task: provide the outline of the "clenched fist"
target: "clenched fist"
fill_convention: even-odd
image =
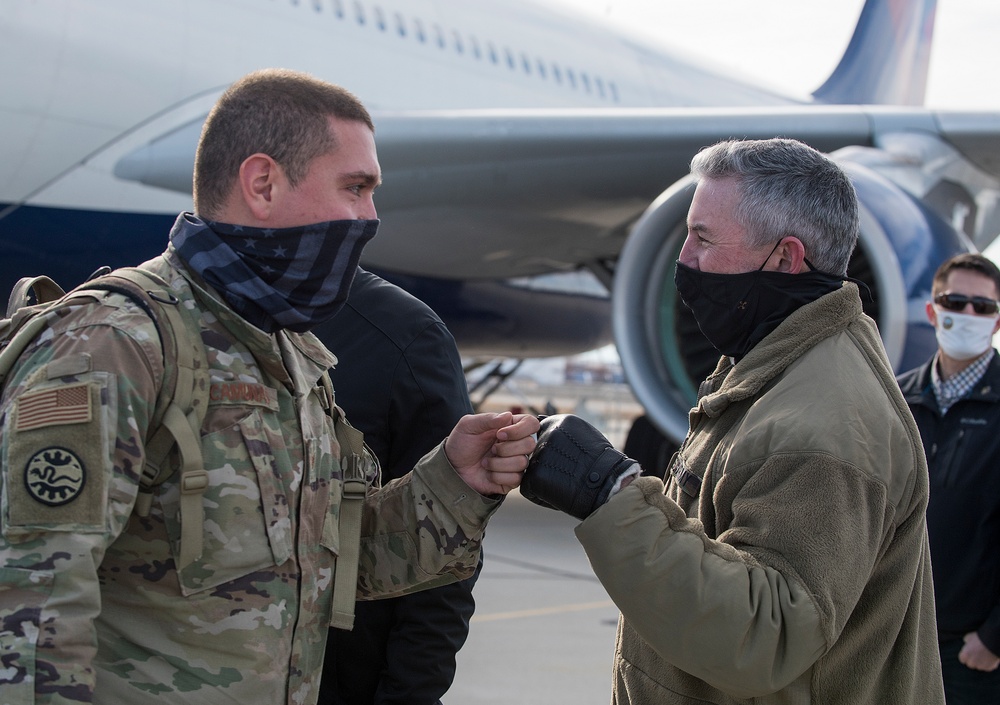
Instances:
[[[625,476],[641,474],[637,463],[614,448],[602,433],[581,418],[573,415],[548,416],[541,421],[537,446],[530,459],[520,487],[521,494],[536,504],[560,510],[582,520],[607,501],[613,489]]]

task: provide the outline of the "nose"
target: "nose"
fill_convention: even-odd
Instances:
[[[691,244],[691,237],[689,236],[685,239],[678,257],[678,261],[683,264],[694,269],[698,269],[697,264],[697,260],[692,251],[693,247]]]
[[[363,207],[363,211],[362,218],[365,219],[373,220],[378,218],[377,211],[372,197],[369,197]]]

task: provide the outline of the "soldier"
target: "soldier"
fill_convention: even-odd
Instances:
[[[315,703],[337,576],[349,568],[336,562],[348,545],[340,530],[342,475],[334,419],[318,382],[335,359],[308,330],[334,314],[346,298],[362,247],[378,227],[372,194],[381,181],[370,116],[354,96],[338,87],[290,71],[268,70],[249,74],[229,88],[210,113],[202,134],[195,163],[195,212],[179,215],[164,254],[140,266],[167,281],[173,295],[196,322],[206,355],[209,388],[200,444],[205,473],[197,556],[185,557],[190,515],[182,510],[191,491],[174,473],[158,488],[147,518],[133,514],[166,371],[159,333],[151,318],[129,298],[112,292],[96,302],[63,308],[19,358],[0,402],[0,443],[3,479],[0,501],[0,688],[4,703]],[[506,414],[466,416],[408,476],[364,496],[357,597],[391,596],[470,576],[478,563],[483,528],[505,493],[519,484],[538,421]],[[376,466],[367,464],[368,481],[375,480]]]

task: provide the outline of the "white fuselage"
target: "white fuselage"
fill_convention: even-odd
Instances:
[[[477,108],[522,108],[753,105],[787,103],[791,100],[699,68],[610,30],[523,0],[148,0],[139,3],[125,0],[11,2],[0,18],[0,62],[11,69],[0,76],[0,207],[18,204],[136,212],[176,212],[191,206],[183,195],[120,180],[110,173],[115,161],[130,148],[160,136],[206,111],[229,83],[252,69],[276,66],[306,71],[351,89],[373,110]]]

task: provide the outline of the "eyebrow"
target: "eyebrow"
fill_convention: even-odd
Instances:
[[[381,185],[382,181],[381,175],[373,174],[369,172],[360,171],[358,172],[351,172],[343,175],[344,180],[351,181],[359,181],[370,187],[377,187]]]

